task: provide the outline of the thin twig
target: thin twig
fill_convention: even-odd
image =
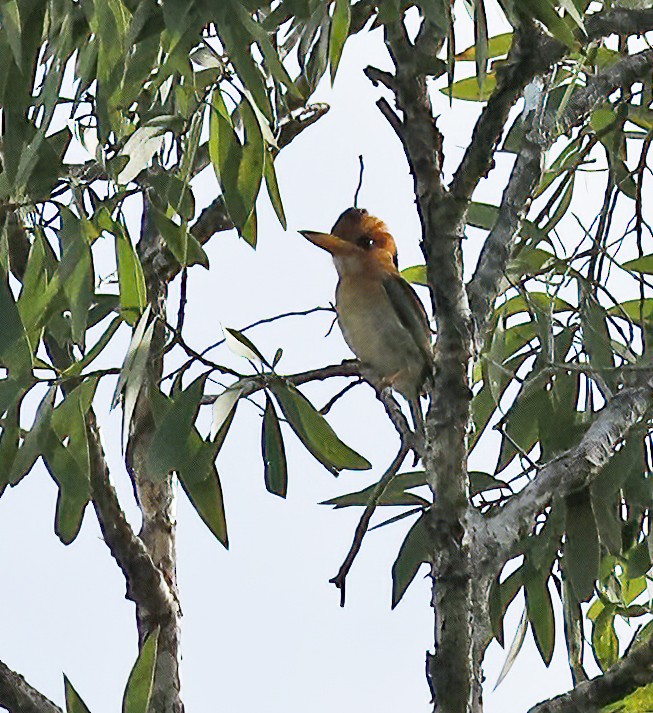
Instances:
[[[357,209],[358,205],[358,199],[360,191],[362,187],[363,180],[364,166],[364,160],[362,155],[359,155],[359,178],[357,187],[354,196],[354,200],[353,204]]]
[[[186,265],[182,270],[181,276],[180,297],[177,319],[177,325],[176,329],[178,333],[182,333],[185,317],[185,311],[187,303],[187,283],[188,271]]]
[[[285,318],[299,316],[306,316],[318,312],[336,312],[333,306],[326,307],[318,306],[309,309],[296,311],[291,311],[283,313],[270,317],[260,319],[238,330],[243,333],[256,327],[274,322]],[[203,356],[213,349],[224,344],[227,340],[223,338],[202,350],[201,355]]]
[[[337,393],[319,410],[322,415],[326,415],[340,398],[344,396],[349,390],[363,382],[363,377],[359,377],[359,378],[352,382],[347,385]]]
[[[384,492],[397,473],[410,449],[406,444],[402,442],[399,452],[374,489],[356,528],[352,544],[348,553],[336,576],[330,580],[340,591],[340,606],[344,608],[346,592],[346,578],[361,547],[370,522],[378,503]]]

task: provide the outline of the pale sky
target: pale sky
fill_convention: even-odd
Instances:
[[[188,713],[222,710],[237,713],[329,712],[425,713],[431,709],[424,673],[424,654],[432,645],[432,612],[429,606],[429,580],[419,576],[395,611],[390,610],[391,566],[408,527],[408,520],[370,533],[348,579],[346,608],[340,609],[338,591],[329,582],[347,552],[360,510],[334,510],[316,503],[344,492],[356,490],[378,479],[395,453],[397,440],[370,388],[361,385],[338,403],[328,418],[340,436],[374,463],[371,472],[343,472],[337,481],[306,452],[288,430],[284,431],[289,463],[289,492],[286,502],[265,492],[260,451],[260,412],[250,404],[241,404],[218,462],[224,492],[231,547],[227,553],[210,534],[182,494],[179,499],[178,570],[183,613],[182,650],[182,693]],[[196,266],[190,270],[186,339],[198,350],[221,337],[220,325],[240,328],[257,319],[288,310],[324,305],[333,299],[336,276],[328,256],[295,233],[299,229],[327,230],[342,210],[352,204],[360,153],[367,167],[359,204],[384,219],[397,239],[401,268],[421,262],[412,184],[400,144],[373,103],[380,94],[361,73],[366,64],[388,65],[379,30],[349,40],[333,91],[324,81],[315,99],[331,103],[331,112],[282,152],[276,166],[290,228],[284,233],[265,198],[259,204],[259,248],[254,252],[233,233],[217,235],[209,242],[210,272]],[[62,672],[68,676],[93,713],[118,712],[127,676],[137,653],[133,605],[124,599],[124,579],[101,539],[92,507],[87,509],[80,536],[65,548],[53,533],[56,487],[40,464],[17,488],[8,490],[0,500],[0,565],[5,574],[0,601],[5,613],[0,630],[0,658],[56,702],[63,706]],[[496,693],[490,693],[506,654],[494,643],[488,654],[486,708],[489,712],[520,711],[570,686],[561,629],[550,669],[541,664],[530,634],[512,671]],[[247,333],[268,357],[282,345],[281,374],[341,361],[351,356],[336,327],[328,338],[329,315],[287,320]],[[478,105],[454,102],[434,92],[439,127],[444,131],[448,171],[457,162],[470,135]],[[114,481],[133,524],[138,527],[138,515],[119,449],[120,414],[99,412]],[[218,193],[210,169],[196,182],[196,200],[203,207]],[[335,384],[306,386],[305,392],[319,408],[341,386]],[[223,350],[212,353],[216,360],[246,370],[247,362]],[[506,638],[511,638],[522,610],[518,600],[507,617]],[[482,185],[481,198],[497,201],[499,180]],[[505,178],[513,157],[499,156],[495,176]],[[470,236],[465,245],[471,268],[479,247]],[[123,326],[112,359],[126,346],[129,331]],[[106,378],[100,391],[106,405],[115,384]],[[497,452],[488,451],[485,468],[492,471]]]

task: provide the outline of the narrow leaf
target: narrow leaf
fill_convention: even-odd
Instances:
[[[598,575],[599,563],[599,537],[588,491],[586,491],[567,498],[566,507],[566,538],[564,548],[564,569],[569,577],[578,602],[587,602],[594,593],[594,584]]]
[[[313,456],[335,475],[341,470],[365,470],[371,468],[371,463],[340,440],[326,420],[319,412],[295,387],[278,379],[271,382],[271,388],[278,401],[284,415],[298,437]]]
[[[90,713],[88,708],[72,685],[68,678],[64,675],[65,698],[66,704],[66,713]]]
[[[262,363],[269,366],[267,362],[260,352],[250,339],[249,339],[241,332],[232,328],[226,327],[223,331],[226,343],[229,349],[235,354],[243,357],[251,361]]]
[[[147,713],[153,687],[156,664],[157,645],[159,632],[159,627],[155,627],[148,635],[144,642],[137,659],[130,673],[123,699],[122,709],[123,713]]]
[[[524,608],[522,615],[509,650],[494,688],[495,690],[505,678],[512,667],[520,651],[523,644],[528,626],[528,620],[526,608]]]
[[[269,492],[284,498],[286,497],[288,480],[285,448],[278,418],[272,401],[266,393],[266,405],[262,429],[262,452],[264,464],[264,472],[266,488]]]
[[[525,573],[524,579],[526,600],[526,609],[534,636],[535,642],[542,659],[546,666],[550,664],[553,652],[555,640],[555,627],[553,607],[548,585],[548,572],[544,573],[534,571]]]
[[[427,524],[429,515],[425,512],[412,526],[402,544],[392,568],[392,578],[393,582],[392,593],[392,609],[396,607],[401,600],[408,587],[414,579],[421,565],[429,561],[431,544]]]
[[[349,0],[335,0],[335,5],[330,27],[329,40],[329,58],[331,77],[331,83],[333,84],[342,53],[344,45],[349,33],[351,18],[351,11]]]

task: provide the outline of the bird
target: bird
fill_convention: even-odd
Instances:
[[[336,292],[336,308],[338,323],[346,343],[360,361],[365,375],[378,389],[393,388],[408,401],[416,433],[423,437],[423,416],[420,404],[420,396],[432,374],[433,357],[429,319],[421,301],[412,287],[399,273],[396,243],[385,223],[362,208],[353,207],[346,210],[340,215],[329,233],[304,230],[298,232],[311,242],[331,254],[339,277]]]

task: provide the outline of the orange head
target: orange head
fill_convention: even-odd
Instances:
[[[365,209],[349,208],[342,213],[329,233],[322,233],[310,231],[300,231],[301,234],[313,243],[331,253],[338,264],[338,259],[353,258],[364,263],[370,262],[380,264],[387,268],[397,270],[397,250],[395,242],[384,222],[368,213]]]

